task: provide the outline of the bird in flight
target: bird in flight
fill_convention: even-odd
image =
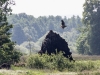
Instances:
[[[68,26],[65,25],[65,23],[62,19],[61,21],[61,26],[63,29]]]

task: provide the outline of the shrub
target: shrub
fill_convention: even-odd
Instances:
[[[50,56],[46,54],[43,54],[43,55],[38,55],[38,54],[30,56],[27,61],[27,64],[29,68],[39,68],[39,69],[43,69],[44,68],[44,69],[47,68],[47,69],[56,69],[61,71],[64,70],[66,67],[69,68],[71,66],[71,64],[69,64],[69,60],[63,56],[62,52],[59,52],[58,54],[55,55],[55,54],[51,54]],[[69,64],[69,65],[68,64]]]
[[[46,61],[44,58],[38,55],[33,55],[29,57],[27,61],[27,64],[29,68],[34,68],[43,69],[45,67]]]
[[[88,61],[90,60],[86,61],[81,61],[71,62],[66,58],[63,56],[62,52],[61,52],[59,53],[55,55],[56,54],[51,54],[50,56],[46,54],[40,55],[37,54],[29,56],[29,58],[27,60],[27,64],[29,68],[33,68],[34,70],[34,68],[43,69],[58,70],[61,71],[65,70],[70,71],[81,72],[85,70],[93,70],[100,67],[98,67],[99,63],[98,65],[99,61],[97,64],[97,66],[94,61]]]

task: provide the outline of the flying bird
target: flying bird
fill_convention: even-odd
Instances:
[[[61,26],[63,29],[68,26],[65,25],[65,23],[62,19],[61,21]]]

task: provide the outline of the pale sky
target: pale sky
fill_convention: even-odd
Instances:
[[[77,16],[75,15],[79,15],[81,18],[82,16],[83,7],[82,7],[85,1],[86,0],[14,0],[16,4],[17,5],[12,6],[13,12],[14,13],[18,14],[19,13],[25,13],[29,15],[33,15],[34,17],[45,16],[53,15],[54,16],[58,16],[56,15],[70,17],[74,15]]]

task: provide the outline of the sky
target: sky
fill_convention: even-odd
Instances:
[[[25,13],[29,15],[33,15],[35,17],[43,16],[47,16],[51,15],[56,16],[58,15],[64,17],[64,16],[68,17],[72,17],[73,15],[77,16],[78,14],[81,18],[82,16],[83,9],[83,5],[85,1],[86,0],[14,0],[16,4],[17,5],[12,6],[13,12],[11,12],[16,14],[21,13]]]

